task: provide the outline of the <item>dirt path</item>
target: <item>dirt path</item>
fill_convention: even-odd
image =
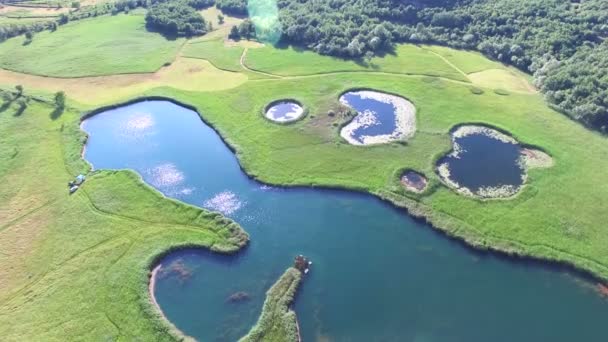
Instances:
[[[246,55],[248,51],[249,47],[245,47],[242,54],[241,55],[240,60],[240,64],[243,69],[250,72],[270,77],[276,79],[282,79],[286,77],[269,73],[268,73],[252,69],[247,66],[245,62]]]
[[[438,57],[451,67],[461,74],[467,79],[469,79],[467,74],[451,62],[443,56],[439,54],[432,50],[423,48],[423,50],[427,51],[433,54]]]

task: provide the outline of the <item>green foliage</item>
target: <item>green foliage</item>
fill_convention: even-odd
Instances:
[[[239,31],[237,26],[232,26],[228,37],[231,39],[235,40],[239,40],[240,38],[240,36]]]
[[[60,91],[54,94],[54,100],[56,108],[61,109],[65,108],[66,96],[64,92],[62,91]]]
[[[247,0],[217,0],[216,5],[221,11],[227,14],[242,16],[243,15],[247,15]]]
[[[256,324],[252,329],[245,337],[241,338],[239,342],[298,342],[299,340],[296,316],[294,311],[289,308],[293,300],[301,281],[302,276],[301,272],[294,268],[289,268],[273,286],[267,291],[265,300],[261,315]]]
[[[254,38],[256,35],[255,27],[253,23],[250,19],[246,19],[240,23],[238,27],[238,36],[239,38],[243,38],[248,40]]]
[[[379,53],[392,50],[394,42],[437,43],[459,48],[476,49],[493,58],[527,71],[553,70],[556,76],[547,79],[548,72],[540,72],[536,79],[549,100],[564,112],[596,129],[608,130],[608,105],[601,80],[608,73],[604,57],[607,51],[600,44],[608,34],[608,2],[603,0],[573,1],[549,0],[532,0],[528,1],[510,0],[445,1],[433,0],[408,1],[394,0],[374,0],[362,2],[357,0],[324,0],[314,1],[278,0],[284,40],[313,50],[322,54],[347,57],[363,57],[369,52]],[[567,76],[575,70],[575,75]]]
[[[160,2],[150,7],[146,15],[146,23],[148,27],[169,36],[188,36],[201,35],[207,32],[207,26],[204,18],[186,1],[176,0],[172,1]]]

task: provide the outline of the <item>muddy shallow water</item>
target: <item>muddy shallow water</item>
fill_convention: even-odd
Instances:
[[[251,180],[241,171],[234,155],[211,128],[204,124],[195,112],[165,101],[148,101],[113,109],[86,120],[82,126],[90,135],[85,157],[98,169],[131,168],[140,173],[144,180],[165,194],[191,204],[221,211],[241,224],[251,237],[251,244],[236,256],[224,256],[198,250],[186,250],[173,253],[162,259],[154,293],[163,312],[176,326],[187,334],[204,341],[234,341],[246,333],[259,316],[266,291],[292,262],[294,255],[305,254],[314,262],[312,272],[306,277],[295,303],[304,341],[434,341],[603,341],[607,333],[608,302],[597,294],[593,285],[569,273],[540,265],[515,261],[491,254],[474,252],[395,208],[371,196],[342,191],[300,188],[286,189],[270,187]]]

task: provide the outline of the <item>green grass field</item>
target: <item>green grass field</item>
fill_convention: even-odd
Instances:
[[[23,45],[25,38],[20,36],[8,40],[0,45],[0,67],[9,70],[38,75],[60,77],[75,77],[131,73],[154,72],[166,63],[174,60],[177,52],[183,43],[183,38],[170,41],[155,33],[147,32],[143,15],[119,15],[79,21],[60,27],[56,32],[42,32],[35,35],[33,41],[28,45]]]
[[[399,45],[394,54],[390,54],[382,58],[374,58],[368,63],[361,61],[360,62],[319,55],[313,52],[289,47],[277,49],[270,47],[250,50],[247,55],[246,64],[249,68],[260,71],[283,76],[296,76],[338,72],[382,72],[404,74],[411,74],[443,77],[461,81],[468,81],[461,73],[440,60],[440,58],[428,51],[413,45]]]
[[[219,69],[238,72],[244,71],[240,64],[240,59],[244,49],[243,47],[238,45],[230,46],[226,45],[223,40],[212,40],[210,41],[200,41],[192,42],[184,46],[182,53],[185,57],[198,58],[207,60]]]
[[[566,262],[608,280],[608,238],[604,208],[608,193],[608,141],[547,107],[540,94],[515,92],[505,97],[490,91],[475,95],[463,75],[502,67],[493,62],[468,59],[469,52],[441,49],[441,54],[456,68],[426,49],[403,44],[396,55],[374,60],[379,71],[328,57],[268,47],[247,50],[247,66],[286,77],[240,81],[227,88],[183,88],[182,84],[157,83],[136,93],[122,94],[108,81],[105,102],[143,95],[166,96],[195,106],[235,149],[242,166],[252,176],[271,184],[339,187],[371,192],[428,219],[437,227],[475,246]],[[74,196],[67,195],[66,182],[77,173],[89,169],[79,155],[84,138],[78,127],[80,113],[91,107],[69,102],[74,107],[55,120],[50,105],[34,102],[18,116],[14,104],[0,110],[0,182],[8,186],[0,187],[0,334],[6,341],[120,340],[172,340],[175,336],[149,302],[146,283],[150,264],[161,252],[176,246],[193,245],[224,250],[235,250],[245,241],[241,231],[220,217],[165,198],[145,185],[131,172],[96,172]],[[20,46],[19,38],[0,44],[1,65],[10,60],[26,72],[30,68],[63,77],[126,72],[143,69],[174,55],[180,43],[143,31],[141,17],[122,15],[78,22],[52,33],[39,33],[30,46]],[[512,133],[519,141],[545,149],[556,161],[552,168],[531,170],[526,188],[514,199],[482,201],[462,196],[442,185],[434,171],[435,160],[451,149],[449,131],[455,125],[472,122],[492,125]],[[339,118],[326,115],[343,91],[363,86],[406,96],[417,108],[417,134],[408,143],[364,148],[348,145],[338,135]],[[308,117],[292,125],[273,125],[259,114],[268,102],[283,98],[296,98],[309,109]],[[430,179],[430,190],[420,196],[404,192],[397,177],[405,167],[419,171]],[[210,50],[198,50],[199,57],[234,66],[235,51],[219,54],[219,44]],[[45,53],[54,44],[85,47],[68,51],[64,55]],[[55,92],[50,84],[33,82],[26,92]],[[117,42],[138,41],[140,48],[115,43],[119,25],[124,31]],[[96,91],[95,83],[75,83],[92,93]],[[98,59],[92,57],[106,49],[111,50]],[[8,51],[24,58],[8,58]],[[17,78],[2,82],[12,85]],[[490,84],[485,90],[500,88]]]

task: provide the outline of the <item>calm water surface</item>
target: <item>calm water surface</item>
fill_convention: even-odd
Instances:
[[[292,262],[294,255],[305,254],[315,262],[312,271],[303,284],[295,304],[304,340],[359,341],[569,341],[605,341],[608,333],[608,302],[598,296],[592,286],[567,273],[474,252],[436,233],[428,226],[414,220],[404,213],[370,196],[345,192],[314,189],[276,189],[250,180],[242,172],[235,157],[212,129],[205,125],[194,112],[165,101],[148,101],[110,110],[85,121],[83,127],[90,134],[85,157],[98,169],[135,169],[149,183],[167,195],[195,205],[221,210],[241,224],[251,237],[251,244],[237,256],[223,256],[193,250],[174,253],[161,262],[164,268],[171,269],[176,263],[190,272],[190,277],[171,272],[158,279],[155,295],[166,316],[185,333],[203,341],[234,341],[247,332],[260,313],[265,292]],[[229,296],[240,291],[248,292],[250,300],[237,303],[226,302]]]
[[[384,102],[371,98],[363,97],[360,92],[348,92],[340,97],[342,102],[348,103],[348,106],[360,113],[368,111],[374,114],[375,120],[374,124],[362,126],[353,131],[352,136],[353,138],[363,144],[363,136],[374,136],[392,134],[396,129],[396,110],[397,110],[393,104]]]
[[[518,163],[521,153],[521,145],[513,143],[505,142],[482,133],[478,133],[456,138],[455,141],[461,147],[462,151],[457,157],[451,156],[447,156],[439,160],[439,164],[448,163],[450,171],[450,178],[462,186],[467,188],[476,193],[482,188],[487,187],[498,187],[508,185],[516,187],[522,186],[524,170]]]
[[[279,102],[273,105],[266,111],[266,115],[269,119],[280,122],[286,122],[295,120],[299,118],[303,113],[303,108],[298,104],[294,102],[288,101],[282,101],[284,102]]]

